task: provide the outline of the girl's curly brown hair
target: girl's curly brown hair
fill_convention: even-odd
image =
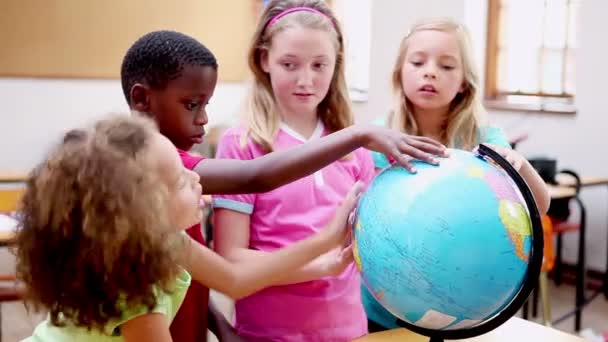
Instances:
[[[154,171],[146,167],[147,149],[156,130],[152,123],[144,118],[123,115],[101,120],[90,129],[72,131],[66,134],[61,144],[50,154],[49,158],[36,167],[29,177],[20,212],[20,228],[17,239],[17,272],[28,288],[28,301],[36,311],[49,310],[52,324],[61,325],[67,322],[74,325],[102,330],[109,320],[120,317],[126,309],[141,306],[151,309],[156,305],[155,289],[170,291],[179,270],[173,242],[179,237],[170,227],[167,210],[167,189]]]

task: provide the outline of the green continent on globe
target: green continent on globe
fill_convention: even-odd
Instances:
[[[506,200],[501,200],[499,203],[499,215],[500,219],[507,231],[510,238],[516,249],[516,255],[521,259],[526,262],[529,260],[524,250],[524,238],[531,236],[531,228],[526,209],[522,204]]]

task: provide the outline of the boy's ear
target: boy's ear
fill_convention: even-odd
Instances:
[[[142,113],[148,113],[150,110],[150,91],[149,87],[140,83],[137,83],[132,86],[129,94],[130,98],[130,103],[131,109],[135,110]]]
[[[264,72],[269,73],[269,67],[268,54],[268,50],[265,49],[261,49],[260,54],[260,61],[261,67]]]

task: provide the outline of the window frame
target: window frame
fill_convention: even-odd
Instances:
[[[500,5],[501,0],[488,0],[487,16],[485,76],[484,93],[484,103],[487,108],[492,109],[511,111],[539,112],[550,113],[576,114],[575,100],[576,94],[554,94],[534,93],[500,92],[498,89],[498,46],[500,23]],[[529,101],[518,101],[511,99],[515,96],[523,96],[529,98]]]

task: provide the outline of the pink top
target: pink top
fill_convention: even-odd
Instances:
[[[240,335],[251,341],[261,340],[284,341],[347,341],[367,334],[367,321],[360,297],[360,278],[355,266],[351,265],[340,275],[302,283],[267,288],[235,303],[236,327]],[[349,156],[337,161],[312,175],[266,193],[223,196],[214,196],[214,207],[230,209],[251,215],[249,248],[264,251],[273,251],[316,233],[328,223],[354,183],[359,180],[368,184],[375,174],[371,152],[360,148]],[[254,159],[264,154],[258,145],[251,142],[241,148],[240,137],[246,131],[242,127],[229,129],[219,142],[217,158]],[[303,143],[307,140],[283,124],[274,141],[274,150],[283,150]],[[320,122],[311,140],[324,135],[323,126]]]

